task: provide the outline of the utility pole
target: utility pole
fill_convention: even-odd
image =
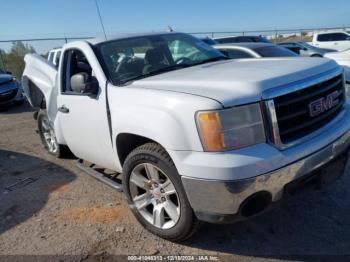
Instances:
[[[95,2],[96,7],[99,18],[103,32],[106,40],[107,40],[107,37],[104,26],[100,12],[99,6],[98,5],[97,0],[94,0]]]

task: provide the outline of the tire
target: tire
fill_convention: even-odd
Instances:
[[[21,100],[16,101],[15,99],[14,103],[13,101],[14,105],[19,106],[24,104],[24,100],[23,99]]]
[[[57,142],[53,127],[47,116],[47,111],[45,110],[40,109],[37,116],[38,127],[38,131],[42,142],[45,148],[48,152],[48,153],[57,157],[58,158],[71,158],[73,154],[72,153],[66,145],[62,145]],[[50,138],[50,143],[49,141]]]
[[[192,236],[197,230],[201,223],[197,219],[187,199],[180,177],[174,164],[165,150],[159,145],[155,143],[147,143],[133,150],[127,157],[123,166],[123,189],[131,209],[136,218],[147,230],[160,237],[172,241],[182,241]]]

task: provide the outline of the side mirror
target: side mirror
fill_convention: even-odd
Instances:
[[[96,78],[92,76],[90,76],[86,73],[77,73],[71,77],[70,84],[71,82],[71,88],[74,92],[87,95],[87,96],[91,96],[93,97],[97,95],[99,90],[99,84]]]
[[[8,71],[6,71],[6,74],[12,75],[12,72]]]

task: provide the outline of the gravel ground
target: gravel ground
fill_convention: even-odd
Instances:
[[[74,160],[59,160],[47,154],[43,148],[35,131],[36,123],[32,117],[33,113],[27,104],[0,113],[0,258],[10,259],[4,255],[48,255],[63,256],[72,260],[93,260],[97,258],[101,260],[109,254],[160,255],[223,255],[220,260],[232,261],[291,260],[307,261],[320,259],[325,261],[336,257],[337,261],[350,258],[350,178],[348,174],[324,191],[308,192],[287,201],[275,209],[253,219],[231,225],[217,225],[205,224],[193,238],[183,243],[178,244],[163,240],[149,233],[138,224],[128,209],[123,195],[88,176],[77,168]]]

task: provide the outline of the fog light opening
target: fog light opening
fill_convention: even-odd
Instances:
[[[255,193],[247,198],[241,205],[241,215],[244,217],[249,217],[257,214],[265,210],[270,204],[272,200],[272,197],[270,193],[266,191],[262,191]]]

